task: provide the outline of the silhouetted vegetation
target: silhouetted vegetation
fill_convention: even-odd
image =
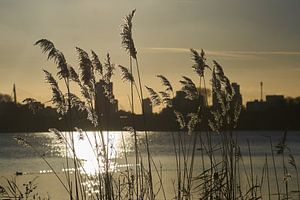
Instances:
[[[55,109],[48,107],[43,107],[34,113],[29,107],[29,105],[25,104],[16,104],[10,101],[6,102],[2,101],[0,103],[0,122],[1,120],[0,131],[3,132],[16,132],[39,131],[47,131],[49,127],[56,126],[56,125],[61,126],[56,113]]]
[[[58,128],[61,130],[67,130],[69,129],[54,108],[44,105],[40,102],[29,102],[28,99],[21,104],[20,103],[16,104],[12,102],[12,98],[8,95],[1,94],[0,97],[0,132],[35,132],[48,131],[49,128],[54,127]],[[242,109],[239,121],[237,127],[238,130],[280,130],[284,129],[293,130],[300,130],[300,125],[299,121],[300,113],[300,97],[294,98],[285,98],[285,102],[282,107],[272,108],[261,111],[248,111],[244,108]],[[147,114],[147,129],[155,131],[173,131],[178,130],[179,126],[176,122],[176,117],[173,111],[174,108],[184,114],[187,114],[196,109],[199,103],[185,98],[185,94],[179,90],[171,100],[173,108],[167,106],[160,111],[159,113]],[[131,120],[131,113],[121,110],[110,115],[109,124],[104,126],[104,129],[113,130],[122,130],[122,128],[129,125]],[[73,109],[74,116],[72,117],[73,122],[83,129],[94,130],[94,128],[86,118],[87,113],[76,109]],[[137,130],[143,130],[143,117],[140,115],[136,115],[135,118],[137,122],[136,125]],[[207,116],[210,110],[206,110],[206,117],[202,120],[207,120]],[[200,130],[206,127],[197,127],[196,130]]]

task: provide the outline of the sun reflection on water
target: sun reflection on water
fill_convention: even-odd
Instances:
[[[132,151],[133,142],[133,138],[131,137],[130,133],[117,131],[102,132],[84,131],[80,132],[76,131],[77,132],[64,132],[64,135],[69,144],[68,146],[72,148],[72,140],[74,143],[74,147],[76,156],[81,162],[82,172],[88,175],[94,175],[100,172],[100,173],[104,171],[106,164],[109,171],[116,171],[118,166],[117,159],[122,158],[124,155],[125,150],[127,153]],[[69,148],[68,157],[72,157],[73,154],[71,148]],[[65,148],[61,148],[61,155],[65,154]]]

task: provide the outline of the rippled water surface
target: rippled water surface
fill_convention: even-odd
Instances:
[[[48,132],[40,133],[0,133],[0,175],[7,176],[13,175],[17,172],[21,172],[24,177],[31,175],[37,175],[42,178],[44,174],[50,174],[52,173],[49,167],[41,158],[41,156],[45,157],[57,172],[63,172],[66,168],[65,150],[66,146],[60,142],[55,134]],[[283,135],[283,132],[277,132],[241,131],[237,132],[239,144],[246,164],[245,168],[249,170],[249,150],[248,143],[249,141],[253,163],[254,173],[260,176],[265,160],[265,155],[268,155],[271,161],[271,157],[270,136],[272,139],[274,147]],[[156,163],[161,166],[164,173],[166,186],[171,191],[173,190],[172,181],[176,172],[176,168],[172,135],[177,138],[179,133],[184,137],[184,141],[188,146],[193,137],[188,136],[184,133],[158,132],[149,132],[150,147],[151,153]],[[134,137],[128,132],[103,132],[103,138],[108,151],[111,165],[114,170],[123,171],[127,166],[125,160],[125,154],[128,160],[128,165],[134,169]],[[76,154],[82,161],[84,169],[87,173],[93,174],[98,171],[96,155],[96,147],[101,148],[101,134],[91,132],[81,133],[75,132],[71,135],[67,133],[63,136],[68,139],[73,136]],[[289,132],[287,135],[287,144],[295,158],[297,164],[299,164],[300,152],[300,132]],[[144,137],[144,133],[138,133],[139,142],[141,147],[141,155],[146,157],[144,145],[145,141]],[[201,158],[201,144],[197,146],[195,165],[199,165]],[[282,177],[281,158],[275,154],[275,161],[279,171],[279,177]],[[29,147],[20,144],[13,138],[20,137],[24,139],[29,143]],[[219,135],[213,133],[213,144],[217,144],[222,141]],[[199,168],[195,167],[195,174],[200,173]],[[203,143],[207,142],[204,136]],[[281,179],[279,183],[284,183]],[[270,178],[274,179],[273,174]],[[292,168],[290,173],[293,174]]]

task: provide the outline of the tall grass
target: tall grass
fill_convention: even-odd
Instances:
[[[44,69],[46,81],[50,84],[53,104],[69,129],[80,133],[89,143],[93,151],[93,156],[97,159],[96,175],[92,175],[86,172],[76,152],[74,135],[73,131],[62,132],[55,129],[49,129],[65,145],[66,153],[66,168],[74,167],[74,175],[68,170],[64,171],[65,182],[58,174],[44,156],[40,154],[42,159],[47,163],[59,180],[67,193],[70,200],[85,199],[117,200],[126,199],[150,199],[167,199],[164,187],[163,170],[153,158],[146,125],[147,121],[142,100],[144,99],[143,86],[139,62],[133,36],[133,26],[132,21],[135,13],[135,9],[125,17],[121,32],[122,45],[128,54],[129,61],[128,68],[123,65],[117,65],[121,72],[122,80],[129,83],[131,119],[130,126],[123,129],[133,135],[135,160],[134,167],[128,162],[126,142],[122,133],[122,141],[125,158],[126,168],[125,172],[117,172],[112,167],[112,158],[110,154],[110,132],[103,129],[104,124],[107,128],[109,124],[110,107],[106,104],[100,109],[96,103],[97,95],[97,82],[101,82],[108,101],[114,101],[110,85],[115,67],[108,52],[103,62],[93,50],[89,53],[76,46],[76,52],[78,56],[79,70],[78,72],[68,64],[62,52],[56,48],[52,42],[46,39],[39,40],[34,44],[41,47],[43,53],[58,66],[56,76]],[[152,105],[171,110],[179,126],[178,132],[172,132],[172,140],[174,152],[174,161],[176,165],[176,176],[173,181],[174,185],[174,192],[173,199],[181,200],[198,199],[226,199],[230,200],[235,199],[247,200],[263,198],[263,187],[267,186],[268,198],[289,199],[291,195],[289,188],[290,175],[287,166],[288,162],[293,167],[297,175],[297,192],[299,200],[299,186],[298,169],[294,158],[286,143],[287,132],[276,147],[277,153],[281,156],[285,183],[285,190],[283,194],[280,187],[272,140],[270,139],[272,166],[266,154],[262,175],[259,177],[254,174],[251,145],[248,143],[248,154],[250,170],[246,168],[246,162],[243,156],[238,143],[238,136],[234,131],[237,125],[241,108],[241,99],[232,86],[221,65],[214,60],[211,66],[207,61],[204,50],[198,51],[190,48],[192,63],[192,69],[198,78],[196,82],[186,76],[182,76],[181,85],[186,99],[196,103],[197,108],[189,113],[180,112],[172,101],[176,97],[171,83],[164,75],[157,75],[161,82],[164,89],[158,92],[146,85],[146,89],[152,101]],[[76,117],[75,108],[86,113],[87,117],[97,130],[90,134],[76,127],[72,120]],[[144,132],[137,132],[136,127],[135,101],[140,102],[140,107],[142,111]],[[270,187],[270,173],[271,167],[275,173],[276,183],[276,194]],[[213,101],[213,107],[208,104],[208,91],[212,91]],[[21,138],[16,138],[21,144],[34,148],[30,143]],[[71,91],[71,84],[79,88],[80,96]],[[145,137],[145,143],[141,144],[138,139],[142,133]],[[146,162],[142,152],[142,148],[146,148]],[[154,184],[154,179],[158,180],[158,184]],[[107,116],[102,116],[98,114],[103,113]],[[209,78],[211,84],[207,85]],[[217,137],[218,143],[213,139]],[[7,182],[13,186],[12,182]]]

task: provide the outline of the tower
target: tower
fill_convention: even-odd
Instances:
[[[262,103],[263,99],[263,82],[260,82],[260,84],[261,96],[260,100]]]
[[[13,84],[13,95],[14,103],[16,104],[17,103],[17,99],[16,90],[15,84]]]

